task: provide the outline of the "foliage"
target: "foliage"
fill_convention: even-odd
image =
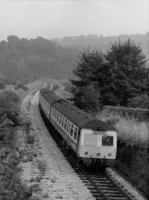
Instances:
[[[101,107],[100,102],[100,97],[99,92],[98,94],[96,90],[95,92],[95,89],[91,86],[87,86],[85,87],[81,87],[81,89],[77,91],[73,100],[75,101],[76,106],[77,106],[82,109],[83,109],[87,112],[90,112],[95,113],[99,111]]]
[[[14,35],[10,35],[7,39],[9,41],[4,41],[0,42],[0,58],[1,74],[9,79],[17,80],[15,82],[21,82],[25,83],[40,79],[43,77],[46,78],[52,77],[55,78],[60,78],[67,77],[67,79],[69,75],[72,75],[70,66],[72,66],[78,53],[79,52],[75,50],[71,50],[66,48],[64,49],[56,44],[50,40],[45,39],[41,37],[37,37],[36,39],[30,39],[30,40],[23,38],[21,39]]]
[[[131,107],[138,108],[149,109],[149,96],[145,94],[144,94],[137,96],[133,98],[128,101],[128,106]]]
[[[20,122],[19,111],[20,113],[20,98],[18,94],[11,90],[3,90],[5,91],[1,92],[0,97],[0,126],[2,126],[2,125],[6,119],[8,119],[12,121],[14,126],[17,126]]]
[[[101,99],[100,92],[101,91],[97,89],[98,83],[97,72],[98,68],[102,68],[102,67],[104,64],[104,59],[103,54],[98,52],[99,51],[92,51],[89,49],[82,53],[82,55],[78,61],[78,62],[75,69],[73,71],[74,74],[77,78],[70,81],[73,86],[73,90],[72,90],[74,97],[75,105],[87,111],[97,112],[99,110]]]
[[[0,80],[0,90],[5,88],[5,83],[4,85],[3,81]]]
[[[141,62],[145,57],[139,45],[138,46],[133,43],[129,38],[127,42],[121,43],[121,41],[117,42],[111,45],[110,49],[105,56],[105,57],[108,62],[110,73],[108,77],[109,80],[112,84],[109,85],[110,90],[117,100],[117,105],[123,106],[127,106],[128,104],[128,99],[132,98],[143,93],[148,94],[148,87],[149,69],[145,68],[143,64]],[[107,89],[102,92],[104,93],[108,93]]]
[[[144,122],[140,122],[136,121],[133,119],[129,118],[127,119],[119,116],[115,116],[113,113],[109,114],[106,112],[104,112],[97,117],[113,125],[116,129],[118,133],[118,140],[117,155],[116,159],[112,164],[114,168],[115,168],[128,178],[131,183],[132,183],[139,189],[147,196],[149,196],[149,176],[148,172],[149,166],[149,157],[148,153],[149,147],[149,123],[145,121]]]
[[[33,144],[35,140],[35,135],[32,133],[28,132],[27,135],[26,143],[27,142],[29,144]]]
[[[26,85],[19,83],[21,84],[16,85],[15,89],[17,90],[18,89],[23,89],[24,91],[28,91],[28,87]]]
[[[1,179],[0,188],[1,186],[0,195],[0,199],[9,199],[14,200],[18,199],[23,200],[28,200],[31,195],[29,190],[21,184],[18,178],[18,170],[17,165],[19,161],[19,160],[14,150],[13,152],[12,149],[7,147],[8,148],[3,148],[0,153],[0,162]]]
[[[71,81],[73,85],[74,89],[73,91],[74,99],[76,103],[79,107],[84,106],[80,103],[83,96],[86,91],[85,88],[91,86],[95,92],[99,95],[98,98],[102,105],[107,105],[128,106],[128,102],[135,97],[142,94],[149,95],[149,89],[148,91],[149,83],[149,69],[145,67],[142,61],[145,57],[139,45],[135,45],[134,42],[129,39],[122,44],[120,40],[110,45],[108,52],[104,54],[96,50],[90,50],[90,49],[83,51],[82,55],[78,60],[78,62],[73,71],[74,77]],[[86,106],[88,107],[90,103],[86,97]],[[94,99],[97,101],[97,98]]]
[[[9,35],[6,41],[0,41],[0,74],[14,82],[22,81],[20,82],[27,83],[38,79],[45,78],[51,78],[64,79],[72,77],[72,68],[73,64],[75,64],[77,57],[80,53],[80,48],[86,48],[89,44],[93,48],[99,48],[103,51],[106,52],[108,48],[109,41],[113,42],[119,37],[106,37],[98,36],[100,37],[90,35],[86,36],[80,36],[75,38],[73,37],[66,37],[58,41],[45,39],[41,37],[37,37],[36,39],[30,39],[20,38],[14,35]],[[144,52],[149,55],[149,51],[148,51],[147,47],[149,43],[149,35],[147,34],[139,35],[131,35],[130,37],[135,39],[135,43],[141,42]],[[122,41],[126,41],[129,35],[121,35],[120,37]]]

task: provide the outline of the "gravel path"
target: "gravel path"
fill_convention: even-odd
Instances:
[[[40,115],[38,107],[38,100],[39,94],[38,91],[32,100],[31,104],[32,104],[30,112],[30,115],[32,120],[33,128],[37,135],[39,139],[39,142],[36,148],[41,151],[41,155],[42,159],[46,161],[46,169],[45,174],[42,178],[40,186],[46,196],[48,196],[48,199],[55,199],[76,200],[94,200],[94,199],[91,194],[83,184],[79,178],[75,173],[69,164],[64,157],[51,136],[45,127],[45,126]]]

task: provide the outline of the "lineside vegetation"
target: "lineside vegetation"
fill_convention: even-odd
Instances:
[[[132,40],[129,39],[122,43],[120,40],[110,45],[108,50],[105,54],[97,50],[92,50],[88,49],[83,51],[73,71],[74,78],[70,80],[72,87],[68,89],[72,94],[75,105],[86,111],[94,114],[98,114],[98,118],[102,119],[114,125],[118,132],[118,147],[117,160],[111,165],[121,172],[139,189],[147,196],[149,197],[149,174],[147,173],[149,169],[149,122],[135,122],[134,119],[125,118],[109,113],[104,117],[102,107],[104,105],[142,108],[149,109],[149,69],[146,65],[146,60],[144,55],[140,46],[135,44]]]

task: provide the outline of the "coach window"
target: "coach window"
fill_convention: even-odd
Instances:
[[[57,124],[59,120],[59,112],[57,112]]]
[[[65,126],[65,117],[63,115],[63,129]]]
[[[60,126],[61,120],[61,114],[59,112],[59,121],[58,122]]]
[[[54,117],[56,121],[56,115],[57,117],[56,109],[55,111],[55,116]]]
[[[65,125],[65,129],[67,133],[68,131],[68,127],[67,129],[68,125],[68,120],[66,118]]]
[[[62,121],[62,115],[60,114],[59,124],[61,125]]]
[[[61,126],[63,126],[63,115],[61,115]]]
[[[54,108],[54,119],[56,119],[56,110]]]
[[[65,130],[65,118],[64,116],[63,123],[63,127]]]
[[[69,129],[70,124],[68,119],[67,122],[67,131],[69,135],[69,131],[70,127]]]
[[[66,130],[68,133],[68,120],[66,118]]]
[[[55,118],[55,109],[53,107],[53,118]]]
[[[52,108],[52,112],[51,115],[53,119],[54,117],[54,108]]]
[[[64,121],[63,126],[65,130],[66,119],[64,116]]]
[[[77,139],[78,133],[78,129],[79,128],[75,127],[74,138],[76,141]]]
[[[63,116],[61,114],[61,126],[63,126]]]
[[[53,107],[51,113],[52,119],[53,117],[53,111],[54,113]]]
[[[74,128],[73,130],[74,126],[72,123],[71,128],[70,135],[73,136]]]
[[[64,125],[64,129],[67,130],[67,119],[65,117],[64,123],[65,121]]]
[[[55,112],[55,119],[57,122],[58,113],[56,109]]]

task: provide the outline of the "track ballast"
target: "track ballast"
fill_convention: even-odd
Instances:
[[[105,171],[101,172],[93,172],[85,169],[84,165],[78,160],[74,152],[69,149],[69,151],[64,147],[61,136],[59,134],[48,120],[43,112],[40,106],[40,111],[43,119],[47,128],[49,129],[50,133],[56,142],[61,151],[65,157],[69,162],[74,170],[80,178],[82,181],[90,191],[96,200],[134,200],[135,198],[133,197],[115,182]]]

